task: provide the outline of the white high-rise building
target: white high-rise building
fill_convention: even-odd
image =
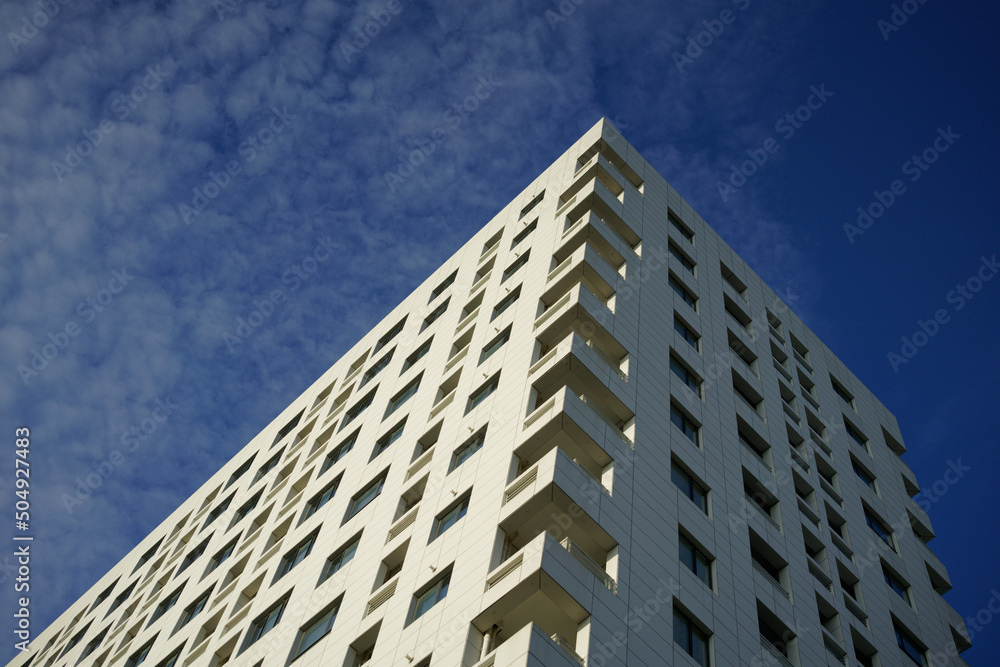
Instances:
[[[337,666],[445,667],[621,665],[842,665],[847,666],[966,665],[958,654],[969,646],[964,622],[941,596],[950,586],[946,569],[926,544],[934,536],[928,517],[913,499],[920,486],[900,456],[905,450],[896,419],[614,129],[602,119],[46,630],[11,665],[17,667],[122,666]]]

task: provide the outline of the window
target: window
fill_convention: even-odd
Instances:
[[[496,305],[491,316],[491,321],[495,319],[512,305],[519,298],[521,291],[521,285],[519,285],[513,290]]]
[[[125,667],[135,667],[143,662],[149,654],[155,640],[155,636],[154,639],[149,641],[129,657],[125,664]]]
[[[179,567],[175,576],[178,575],[184,571],[204,553],[211,538],[212,537],[207,538],[196,547],[186,554]]]
[[[868,439],[862,434],[849,422],[845,420],[845,429],[848,435],[860,446],[867,452],[869,451],[867,443]]]
[[[298,564],[304,560],[310,553],[318,535],[319,529],[316,529],[297,545],[284,555],[275,574],[274,583],[294,568]]]
[[[396,348],[393,348],[380,359],[370,368],[364,374],[361,381],[358,386],[360,388],[376,377],[390,362]]]
[[[340,428],[341,430],[353,421],[364,412],[365,409],[371,405],[378,388],[377,386],[372,390],[347,411]]]
[[[671,353],[669,363],[670,369],[686,386],[694,392],[696,396],[701,397],[701,383],[695,375],[675,356]]]
[[[404,372],[415,365],[420,359],[428,353],[432,343],[433,337],[432,337],[426,341],[416,350],[408,356],[404,362],[401,373]]]
[[[432,531],[431,540],[432,541],[444,533],[451,527],[457,523],[467,512],[471,496],[470,492],[444,512],[444,513],[436,517]]]
[[[450,581],[451,569],[415,595],[415,603],[413,612],[411,622],[418,619],[440,601],[446,597]]]
[[[530,250],[528,250],[510,265],[505,270],[502,275],[501,284],[507,280],[529,261]]]
[[[67,642],[66,646],[60,654],[60,658],[64,656],[76,646],[77,646],[91,626],[92,622],[87,624],[84,628],[77,633]],[[28,663],[24,663],[26,667]]]
[[[240,477],[248,471],[252,464],[256,456],[256,452],[236,470],[234,471],[226,485],[227,488],[237,481]]]
[[[371,482],[361,491],[353,497],[349,505],[345,518],[345,522],[353,517],[376,498],[381,492],[387,476],[387,470]]]
[[[260,491],[243,504],[236,512],[230,527],[234,526],[244,518],[256,507],[263,492],[264,491]]]
[[[212,590],[211,588],[203,594],[188,606],[184,611],[179,622],[177,629],[181,629],[200,613],[205,607],[209,601]]]
[[[102,644],[111,626],[108,626],[89,642],[86,646],[81,657],[81,660],[96,651]]]
[[[475,408],[493,393],[497,389],[499,382],[499,372],[478,389],[469,397],[466,414]]]
[[[299,630],[292,651],[292,660],[297,658],[314,645],[327,634],[328,634],[334,625],[341,601],[340,598]]]
[[[321,576],[320,583],[321,583],[339,571],[349,562],[353,559],[359,544],[361,536],[360,533],[348,543],[339,549],[332,555],[328,559]]]
[[[856,409],[855,406],[854,398],[836,379],[831,376],[831,384],[836,394],[853,409]]]
[[[510,324],[502,333],[497,336],[484,347],[481,354],[479,363],[482,363],[509,341],[512,327]]]
[[[894,620],[893,623],[897,644],[899,647],[915,664],[923,666],[926,664],[923,655],[924,651],[918,646],[917,641],[909,632],[904,629]]]
[[[511,250],[528,237],[537,228],[537,219],[528,225],[513,238],[511,245]]]
[[[912,606],[912,602],[909,590],[909,586],[886,567],[885,563],[882,563],[882,570],[886,584],[902,599],[908,604]]]
[[[884,523],[879,518],[875,517],[871,511],[865,506],[864,511],[867,525],[888,545],[894,549],[892,541],[892,533],[891,529],[887,528]]]
[[[670,413],[670,418],[672,423],[694,444],[698,447],[698,426],[675,404],[671,402]]]
[[[482,257],[490,253],[490,251],[496,248],[503,235],[503,229],[502,229],[484,243],[484,247],[480,257]]]
[[[136,582],[134,582],[115,598],[105,616],[112,614],[111,613],[123,604],[130,595],[136,584]]]
[[[302,410],[282,428],[278,432],[274,441],[271,446],[272,447],[282,440],[299,422],[305,410]]]
[[[455,280],[457,276],[457,269],[432,291],[431,296],[428,303],[432,302],[442,294]]]
[[[253,621],[242,646],[241,653],[251,646],[280,622],[284,610],[290,595],[290,593],[286,595]]]
[[[668,251],[687,271],[693,275],[695,271],[695,264],[672,242],[668,242]]]
[[[869,473],[857,463],[858,462],[852,458],[852,466],[854,471],[865,485],[875,490],[875,477]]]
[[[133,570],[133,574],[136,571],[153,557],[162,542],[162,537],[155,545],[144,553],[140,558],[137,564]]]
[[[253,483],[255,483],[264,477],[269,472],[277,466],[280,460],[284,450],[282,449],[270,459],[261,466],[255,476]]]
[[[379,339],[373,351],[376,352],[383,348],[397,335],[402,331],[406,321],[406,316],[402,320],[395,325]]]
[[[693,620],[675,607],[673,614],[673,632],[674,642],[699,664],[705,667],[709,666],[708,635],[694,624]]]
[[[174,606],[178,600],[184,587],[184,583],[170,595],[159,603],[154,612],[150,620],[150,625]]]
[[[183,649],[183,645],[171,653],[168,657],[156,665],[156,667],[175,667],[178,662]]]
[[[209,514],[204,525],[202,526],[201,531],[203,531],[224,513],[228,508],[235,495],[235,493],[214,508]]]
[[[388,432],[379,438],[377,441],[370,460],[374,460],[378,456],[385,451],[396,441],[400,438],[404,430],[406,423],[406,417],[398,423]]]
[[[681,320],[680,320],[675,313],[674,322],[674,329],[681,337],[684,340],[696,350],[698,350],[698,342],[700,337],[697,335]]]
[[[688,241],[692,243],[694,242],[694,233],[683,223],[680,220],[673,212],[668,212],[668,219],[672,227],[678,231]]]
[[[536,196],[524,207],[520,213],[519,219],[524,217],[542,201],[546,192],[544,190]]]
[[[670,275],[668,279],[668,284],[679,297],[688,305],[692,308],[696,308],[697,299],[687,288],[683,286],[677,278],[672,275]]]
[[[109,597],[115,586],[117,585],[118,581],[116,581],[105,589],[102,593],[98,595],[94,603],[90,609],[93,610]]]
[[[214,555],[211,560],[208,568],[206,572],[206,575],[218,568],[233,552],[235,548],[239,538],[235,538]]]
[[[304,521],[316,513],[317,511],[334,497],[342,478],[342,474],[324,487],[322,490],[309,500],[305,509],[300,523]]]
[[[408,384],[389,401],[383,420],[392,414],[404,404],[418,391],[422,375],[422,373]]]
[[[672,461],[671,468],[671,478],[674,485],[678,487],[680,491],[699,507],[703,512],[708,513],[708,492],[697,482],[693,479],[691,475]]]
[[[451,463],[449,469],[449,473],[461,465],[473,455],[481,449],[485,441],[487,427],[485,426],[477,432],[460,446],[453,454]]]
[[[327,470],[346,455],[351,450],[359,435],[361,429],[359,429],[343,441],[328,454],[320,471],[320,475]]]
[[[425,330],[433,324],[439,317],[445,313],[450,302],[450,297],[444,301],[444,302],[434,309],[431,313],[427,315],[422,324],[420,332]]]
[[[686,566],[701,580],[708,586],[712,588],[711,565],[711,560],[702,552],[684,535],[679,535],[679,561]]]

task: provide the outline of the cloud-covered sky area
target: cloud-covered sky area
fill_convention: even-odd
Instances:
[[[897,416],[910,453],[904,457],[930,492],[936,549],[956,586],[946,599],[966,618],[985,609],[999,583],[996,482],[1000,461],[998,402],[1000,279],[992,280],[1000,247],[996,210],[998,55],[994,31],[1000,12],[994,4],[907,0],[897,12],[890,2],[608,0],[467,3],[406,0],[344,2],[11,0],[0,7],[0,442],[9,449],[0,474],[0,510],[14,535],[14,428],[31,427],[34,629],[48,625],[600,117],[606,116],[774,289],[794,295],[794,308]],[[1000,621],[975,628],[969,664],[987,664],[1000,653]],[[3,568],[0,617],[10,619],[14,596],[9,570]],[[67,503],[87,475],[104,470],[103,482],[84,499]],[[270,311],[259,325],[237,328],[257,307]],[[951,462],[970,467],[956,483],[944,482]]]

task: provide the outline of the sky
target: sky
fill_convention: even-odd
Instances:
[[[1000,150],[996,3],[724,0],[709,2],[579,0],[471,3],[399,0],[340,2],[10,0],[0,6],[0,440],[9,453],[0,464],[0,504],[11,508],[5,534],[13,536],[15,427],[30,427],[33,628],[38,632],[56,618],[593,124],[604,115],[776,291],[794,295],[794,309],[897,417],[937,535],[930,545],[948,567],[954,589],[944,597],[972,623],[974,646],[962,656],[972,665],[993,665],[1000,652],[1000,624],[988,607],[1000,600],[996,483],[1000,463],[998,394],[1000,302],[1000,235],[994,203]],[[8,560],[0,556],[0,618],[10,619],[15,599]],[[78,485],[96,470],[102,482],[81,500]],[[257,307],[270,312],[258,326],[238,328]]]

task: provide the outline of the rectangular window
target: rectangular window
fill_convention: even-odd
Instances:
[[[117,585],[118,581],[116,580],[115,582],[105,589],[102,593],[98,595],[94,603],[90,609],[91,611],[101,604],[105,600],[109,597],[115,586]]]
[[[852,456],[852,466],[854,471],[864,484],[870,488],[875,489],[875,478],[857,463]]]
[[[406,423],[406,418],[404,418],[389,431],[377,440],[370,460],[374,460],[378,456],[389,448],[394,442],[400,438],[404,430]]]
[[[449,473],[461,465],[474,454],[481,449],[485,441],[487,427],[485,426],[477,432],[460,446],[453,454],[449,469]]]
[[[673,635],[675,643],[698,663],[704,667],[709,667],[708,635],[695,625],[693,621],[675,607],[673,614]]]
[[[373,351],[373,353],[378,351],[383,348],[397,335],[402,331],[406,321],[406,316],[402,320],[395,325],[379,339]]]
[[[105,616],[109,615],[123,604],[127,600],[135,586],[137,582],[134,582],[115,598]]]
[[[335,622],[342,598],[341,597],[325,609],[299,630],[292,651],[292,661],[297,658],[318,642],[330,632]]]
[[[392,398],[390,400],[383,418],[383,420],[392,414],[410,399],[418,391],[422,375],[421,373]]]
[[[209,601],[212,590],[211,588],[200,596],[196,600],[186,607],[182,615],[177,628],[179,630],[185,626],[203,610]]]
[[[155,554],[162,540],[162,537],[157,543],[143,554],[140,558],[137,564],[133,570],[133,573],[139,569],[143,565],[151,559]]]
[[[467,414],[490,396],[498,387],[500,377],[499,372],[479,388],[469,397],[467,407],[465,412]]]
[[[528,237],[537,228],[537,219],[528,225],[512,239],[511,250]]]
[[[304,521],[316,513],[322,507],[334,497],[338,488],[343,475],[341,474],[318,493],[309,500],[301,518],[300,523]]]
[[[894,549],[892,541],[892,532],[880,519],[876,517],[865,506],[864,513],[868,526],[889,546]]]
[[[503,234],[503,228],[493,236],[485,242],[481,255],[481,257],[486,255],[497,246],[501,239]]]
[[[910,634],[894,621],[893,623],[897,644],[902,651],[906,654],[908,658],[916,664],[922,667],[926,665],[924,658],[924,651],[918,646],[917,642]]]
[[[256,642],[279,623],[290,596],[290,592],[254,620],[249,629],[240,652],[244,651]]]
[[[345,522],[353,517],[376,498],[382,491],[387,475],[387,469],[371,482],[361,491],[353,497],[349,505],[345,518]]]
[[[510,325],[501,333],[491,341],[482,350],[479,362],[481,364],[509,341],[511,333],[512,325]]]
[[[685,287],[680,282],[677,278],[672,275],[670,275],[668,279],[668,283],[672,290],[689,306],[693,309],[696,309],[697,300],[695,296]]]
[[[698,438],[698,426],[675,404],[671,402],[670,411],[670,417],[671,421],[691,442],[697,446],[699,445]]]
[[[370,368],[365,373],[362,377],[361,381],[358,385],[359,389],[376,377],[390,362],[395,351],[395,347],[380,359]]]
[[[343,441],[328,454],[319,473],[321,474],[327,470],[351,451],[360,433],[360,428]]]
[[[909,586],[887,568],[883,562],[882,567],[885,582],[895,593],[909,605],[913,605],[910,597]]]
[[[259,468],[254,478],[253,483],[255,483],[261,479],[277,466],[285,449],[282,449]]]
[[[404,362],[401,373],[407,371],[412,367],[429,352],[433,340],[433,336],[417,348],[414,352],[409,355]]]
[[[686,566],[702,581],[711,588],[712,584],[711,571],[711,560],[702,552],[687,538],[683,535],[679,535],[679,558],[682,564]]]
[[[411,622],[418,619],[435,605],[446,597],[450,581],[451,570],[450,569],[447,572],[415,595],[415,601],[414,610],[412,615]]]
[[[851,438],[853,440],[867,452],[868,452],[868,439],[862,434],[849,422],[845,420],[845,429],[847,433]]]
[[[339,549],[332,555],[328,559],[321,576],[320,583],[321,583],[339,571],[349,562],[353,559],[359,545],[361,534],[358,534],[348,543]]]
[[[150,624],[151,624],[172,608],[178,600],[184,588],[184,583],[172,593],[158,604],[150,620]]]
[[[672,212],[668,212],[668,219],[672,227],[678,231],[686,240],[692,243],[694,242],[694,233]]]
[[[182,645],[161,662],[156,665],[156,667],[175,667],[178,662],[183,649],[183,645]]]
[[[361,399],[345,413],[345,417],[340,427],[340,431],[344,428],[364,412],[371,404],[378,389],[377,386]]]
[[[529,261],[530,250],[528,250],[504,270],[502,277],[501,284],[507,280]]]
[[[452,284],[453,284],[457,276],[457,269],[432,291],[431,296],[428,303],[432,302],[437,298]]]
[[[212,537],[207,538],[196,547],[186,554],[179,567],[175,576],[178,575],[184,571],[204,553],[211,538]]]
[[[505,311],[518,300],[521,292],[521,285],[519,285],[506,296],[494,307],[491,318],[491,321],[495,319]]]
[[[274,583],[282,577],[290,571],[310,554],[318,535],[319,529],[316,529],[298,544],[283,556],[278,567],[274,579]]]
[[[696,334],[681,320],[680,320],[675,313],[674,322],[674,330],[690,345],[696,350],[698,350],[698,342],[700,337]]]
[[[93,639],[86,646],[81,657],[81,659],[90,655],[98,649],[102,644],[111,626],[108,626]]]
[[[450,297],[449,297],[429,314],[424,318],[420,331],[423,332],[445,313],[450,302]]]
[[[281,428],[277,434],[275,439],[272,444],[271,447],[275,446],[279,442],[298,424],[305,410],[301,410],[297,415]]]
[[[206,521],[199,532],[203,531],[224,513],[228,508],[235,495],[235,493],[210,511],[210,512],[206,519]]]
[[[214,555],[211,560],[208,568],[205,574],[206,576],[217,568],[226,560],[231,556],[237,544],[239,537],[235,538]]]
[[[678,489],[701,509],[704,513],[708,514],[708,493],[702,486],[691,477],[691,475],[677,465],[675,461],[671,463],[671,480]]]
[[[154,639],[145,644],[137,651],[131,655],[125,663],[125,667],[135,667],[145,661],[152,647],[155,640],[155,636]]]
[[[544,189],[540,194],[536,196],[524,207],[520,213],[519,218],[520,219],[524,217],[532,210],[543,200],[545,193]]]
[[[846,403],[851,407],[855,408],[854,398],[836,379],[831,376],[831,384],[836,394]]]
[[[470,502],[471,492],[454,504],[442,514],[436,517],[432,531],[431,540],[432,541],[444,533],[466,515]]]
[[[695,263],[689,259],[673,242],[668,242],[668,252],[690,273],[694,276],[695,269]]]
[[[237,481],[240,477],[248,471],[252,464],[256,456],[256,452],[236,470],[234,471],[226,485],[227,488]]]
[[[260,491],[248,500],[237,510],[231,523],[230,528],[238,523],[250,513],[256,507],[264,490]]]
[[[671,354],[669,363],[670,369],[686,386],[694,392],[696,396],[701,397],[701,382],[677,357]]]

